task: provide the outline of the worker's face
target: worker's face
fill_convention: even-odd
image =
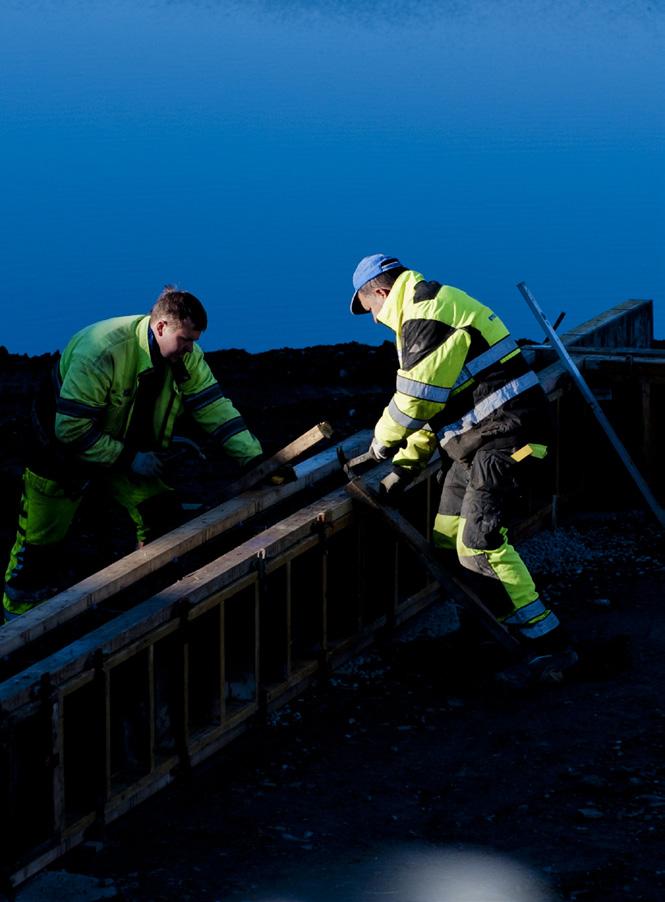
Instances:
[[[192,351],[194,343],[200,338],[201,332],[195,328],[191,320],[187,319],[181,322],[176,320],[160,320],[153,325],[153,331],[162,357],[168,360],[177,360],[182,358],[184,354]]]
[[[376,288],[378,289],[359,291],[358,296],[359,300],[363,308],[367,311],[371,313],[375,322],[391,290],[384,288]]]

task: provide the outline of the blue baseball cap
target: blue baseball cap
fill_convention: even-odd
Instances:
[[[350,307],[352,314],[361,314],[370,313],[362,305],[358,297],[358,291],[368,282],[375,278],[383,272],[403,266],[397,258],[388,256],[383,254],[374,254],[365,257],[360,261],[355,270],[353,276],[353,282],[354,294],[351,300]]]

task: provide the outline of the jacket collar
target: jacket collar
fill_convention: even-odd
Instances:
[[[399,334],[402,325],[404,305],[407,298],[411,298],[416,284],[424,278],[418,271],[408,270],[397,278],[380,312],[377,317],[377,321]]]
[[[151,341],[150,316],[146,315],[137,324],[136,331],[139,351],[138,374],[154,370],[157,366],[170,367],[176,382],[180,384],[188,380],[189,374],[185,360],[191,358],[190,354],[185,355],[185,359],[179,360],[169,363],[161,356],[155,357],[160,354],[153,336]],[[157,363],[153,362],[156,358]]]
[[[152,369],[154,366],[151,356],[149,337],[149,328],[150,316],[146,315],[137,322],[136,331],[139,351],[138,368],[139,373]]]

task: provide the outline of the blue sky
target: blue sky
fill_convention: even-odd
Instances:
[[[665,338],[663,241],[665,234],[663,3],[491,3],[119,2],[0,2],[0,160],[4,177],[0,230],[6,298],[0,342],[15,352],[41,353],[63,347],[72,332],[98,318],[146,310],[167,281],[200,296],[211,314],[203,346],[260,349],[354,340],[380,342],[391,334],[347,313],[351,273],[361,255],[378,251],[394,254],[429,277],[462,288],[495,308],[518,335],[541,336],[514,283],[524,279],[553,319],[563,309],[571,326],[630,296],[656,299],[656,334]]]

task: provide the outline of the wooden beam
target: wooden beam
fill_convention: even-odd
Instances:
[[[200,546],[240,523],[313,485],[336,472],[339,466],[335,449],[329,449],[295,467],[297,480],[280,486],[254,490],[240,497],[232,499],[202,514],[88,577],[25,614],[0,627],[0,657],[8,655],[126,588],[173,560]],[[349,456],[365,449],[371,440],[371,432],[367,430],[353,436],[341,443]]]
[[[564,341],[570,354],[575,356],[580,355],[592,355],[608,356],[615,358],[622,358],[643,357],[651,360],[665,362],[665,348],[618,346],[600,346],[570,345]],[[525,345],[523,350],[532,351],[548,351],[556,353],[550,344],[542,344],[534,345]]]
[[[262,554],[274,558],[287,553],[301,542],[310,540],[321,517],[332,524],[352,514],[351,502],[342,487],[308,506],[233,549],[107,623],[0,684],[0,711],[9,712],[33,700],[43,678],[47,673],[53,685],[60,686],[94,665],[95,655],[100,655],[107,664],[110,657],[149,636],[152,631],[180,615],[183,603],[194,606],[230,587],[254,571],[257,555]]]
[[[233,482],[223,490],[222,498],[232,498],[259,484],[263,480],[273,474],[285,465],[290,464],[298,457],[324,438],[328,439],[332,437],[333,430],[329,423],[323,421],[283,448],[270,458],[257,466],[241,478]]]

